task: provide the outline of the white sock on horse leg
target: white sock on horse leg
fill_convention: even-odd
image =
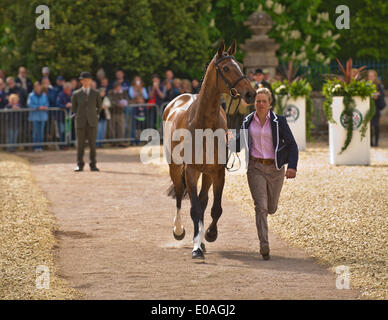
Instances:
[[[195,237],[193,241],[194,245],[193,251],[198,250],[196,249],[201,249],[202,251],[201,244],[203,241],[203,236],[204,232],[203,223],[202,221],[199,221],[199,231],[196,237]]]
[[[173,232],[174,230],[175,235],[179,236],[182,235],[183,231],[183,227],[181,223],[181,209],[177,209],[176,215],[174,219],[174,227]]]

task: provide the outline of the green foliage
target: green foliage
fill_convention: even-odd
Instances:
[[[115,70],[121,68],[126,71],[128,78],[138,74],[149,80],[150,75],[155,72],[161,73],[167,68],[172,68],[180,77],[201,77],[204,65],[207,61],[210,44],[208,37],[207,26],[202,19],[210,1],[191,0],[173,0],[162,2],[154,0],[96,0],[92,1],[48,0],[44,3],[50,8],[50,30],[36,30],[35,25],[35,8],[42,2],[38,0],[25,1],[21,0],[1,0],[7,5],[1,8],[0,31],[7,31],[0,34],[0,43],[6,48],[0,51],[0,68],[5,69],[7,73],[14,73],[19,65],[26,65],[35,78],[39,78],[42,66],[48,65],[54,75],[63,74],[66,78],[77,76],[82,70],[89,70],[94,73],[102,66],[108,73],[111,78]]]
[[[349,6],[350,14],[350,29],[337,30],[341,36],[340,49],[338,57],[342,59],[352,56],[359,58],[369,58],[380,59],[388,57],[388,44],[386,40],[388,37],[388,24],[386,23],[388,15],[388,2],[385,0],[343,0],[340,2],[337,0],[325,0],[320,3],[319,10],[328,11],[331,23],[335,25],[335,22],[339,14],[334,13],[336,8],[340,4]]]
[[[354,79],[348,84],[338,79],[333,79],[326,82],[323,87],[322,92],[325,98],[323,106],[323,110],[328,121],[335,124],[335,122],[332,116],[332,108],[333,96],[343,96],[344,111],[349,120],[347,123],[347,133],[344,145],[341,150],[341,154],[347,148],[351,141],[353,133],[353,121],[351,121],[355,107],[354,96],[358,96],[364,99],[370,98],[372,94],[376,92],[376,87],[372,82],[363,80],[361,82]],[[360,128],[361,138],[365,137],[366,128],[375,113],[374,103],[370,103],[370,107],[363,120],[361,130]]]
[[[284,80],[282,81],[276,81],[271,84],[273,90],[276,95],[281,95],[279,96],[287,95],[289,92],[289,82],[288,80]]]
[[[334,79],[332,80],[328,80],[324,85],[322,89],[323,97],[327,98],[335,96],[344,96],[345,94],[345,90],[346,84],[345,82],[338,79]],[[329,120],[329,118],[326,119]]]
[[[366,133],[367,126],[370,122],[375,114],[376,110],[375,109],[375,103],[371,97],[370,99],[370,106],[365,116],[365,118],[360,129],[361,137],[361,139],[365,137]]]
[[[330,96],[343,96],[347,94],[351,96],[359,96],[363,99],[369,97],[376,92],[376,87],[371,81],[367,81],[363,80],[359,81],[354,79],[348,84],[338,79],[334,79],[332,80],[328,80],[323,87],[322,93],[326,98]]]
[[[388,5],[387,1],[365,0],[364,3],[364,7],[359,12],[354,21],[354,26],[355,30],[352,30],[355,47],[361,48],[357,53],[357,57],[367,57],[379,59],[388,57],[388,46],[386,40],[388,36],[388,26],[386,22],[388,15]]]
[[[210,0],[171,0],[167,1],[149,0],[153,20],[155,21],[157,28],[156,27],[157,36],[161,41],[162,45],[167,49],[167,62],[162,66],[170,68],[179,76],[187,76],[193,78],[201,78],[203,72],[203,68],[210,58],[209,53],[210,42],[207,31],[208,26],[203,17],[210,3]],[[212,49],[211,55],[215,55],[216,49]]]
[[[2,69],[8,74],[12,74],[21,65],[30,65],[32,70],[38,70],[39,68],[33,64],[34,60],[34,55],[31,51],[31,46],[32,42],[35,37],[37,29],[35,27],[35,9],[38,4],[41,4],[41,1],[35,0],[28,1],[20,0],[2,0],[0,7],[0,69]]]
[[[346,124],[346,130],[347,130],[346,134],[346,138],[343,147],[341,148],[340,155],[347,148],[350,143],[352,139],[353,133],[353,120],[352,122],[353,113],[355,109],[355,103],[353,97],[346,93],[343,99],[344,108],[344,112],[347,117],[348,120]]]
[[[2,49],[0,52],[0,58],[4,65],[10,65],[15,58],[17,54],[16,48],[17,40],[15,36],[15,34],[12,30],[12,26],[11,25],[7,25],[3,24],[5,25],[0,25],[0,46]]]
[[[310,95],[312,89],[310,85],[307,81],[306,79],[300,79],[300,80],[289,82],[288,80],[278,81],[274,82],[272,85],[273,91],[278,95],[287,95],[295,99],[299,97],[305,97]]]
[[[51,10],[51,29],[39,31],[31,49],[36,53],[38,64],[43,65],[48,61],[52,62],[48,65],[57,73],[61,73],[67,77],[77,74],[83,70],[95,70],[100,66],[108,69],[121,68],[132,74],[148,75],[153,72],[166,61],[167,52],[162,46],[155,31],[156,27],[153,21],[147,0],[99,0],[87,2],[75,1],[70,6],[68,1],[48,0],[47,5],[56,10]]]
[[[350,83],[350,84],[346,86],[346,90],[350,96],[360,96],[363,100],[369,97],[374,93],[376,92],[376,86],[370,81],[358,81],[353,79]]]
[[[278,99],[276,99],[276,112],[279,114],[283,114],[284,106],[287,105],[287,101],[291,98],[295,99],[299,97],[306,97],[306,137],[308,141],[312,141],[311,130],[315,127],[312,121],[313,109],[313,104],[310,95],[312,89],[310,85],[306,79],[302,79],[290,82],[286,79],[282,81],[277,81],[272,84],[272,87],[275,94],[278,95]]]
[[[340,35],[333,35],[336,31],[333,25],[329,20],[328,13],[317,11],[322,0],[307,0],[303,1],[283,0],[213,0],[211,8],[207,15],[207,19],[209,22],[209,32],[212,43],[222,37],[229,43],[235,38],[240,45],[251,36],[251,32],[244,24],[250,14],[259,8],[268,13],[274,21],[274,25],[269,34],[280,46],[277,55],[281,63],[292,60],[304,66],[310,61],[314,61],[327,64],[335,55],[339,48],[336,41]],[[243,52],[239,49],[236,55],[239,59],[243,58]]]
[[[312,122],[313,110],[313,103],[311,98],[309,94],[307,97],[306,95],[306,137],[307,141],[312,141],[314,140],[311,134],[312,129],[316,128],[315,127],[314,123]]]
[[[388,2],[381,0],[345,0],[340,3],[349,6],[351,14],[351,30],[338,30],[333,27],[338,14],[334,13],[339,1],[331,0],[307,0],[303,1],[285,0],[172,0],[165,1],[153,0],[96,0],[92,1],[68,0],[48,0],[43,3],[50,7],[51,19],[51,30],[36,30],[35,25],[35,8],[43,2],[39,0],[1,0],[0,13],[0,68],[5,70],[8,74],[15,72],[18,66],[26,65],[35,78],[39,78],[41,67],[47,65],[52,68],[54,76],[59,73],[74,76],[80,71],[86,69],[95,72],[100,65],[108,71],[122,67],[127,73],[128,77],[138,74],[144,76],[156,72],[161,73],[167,68],[172,68],[179,77],[201,77],[204,65],[214,55],[218,41],[222,37],[229,45],[235,38],[240,45],[251,36],[251,32],[244,24],[251,13],[260,7],[270,15],[274,21],[274,25],[269,34],[280,46],[277,54],[280,63],[292,60],[299,65],[304,66],[309,62],[318,62],[324,64],[338,55],[341,59],[347,51],[347,56],[353,55],[356,47],[356,57],[369,57],[380,58],[388,56],[388,26],[385,22],[388,12]],[[241,62],[244,54],[238,46],[236,57]],[[342,48],[339,56],[338,36]]]
[[[296,98],[300,96],[309,96],[312,89],[309,83],[305,79],[301,79],[303,80],[293,81],[290,86],[289,93],[291,97]]]
[[[332,116],[332,109],[333,97],[331,96],[326,96],[326,97],[323,103],[323,111],[325,115],[328,122],[335,124],[336,123]]]

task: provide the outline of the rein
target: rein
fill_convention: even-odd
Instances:
[[[233,56],[225,56],[214,62],[217,73],[216,82],[218,87],[218,74],[223,79],[229,90],[231,98],[226,112],[228,116],[232,104],[235,99],[239,99],[238,103],[232,115],[230,120],[234,119],[237,111],[241,102],[241,97],[236,88],[235,87],[240,81],[247,78],[246,74],[241,76],[232,84],[230,82],[224,75],[218,65],[222,61],[227,59],[231,59],[235,60]],[[229,148],[227,146],[227,160],[225,164],[225,168],[230,172],[233,172],[239,170],[241,166],[241,161],[237,153],[229,152]],[[237,156],[239,163],[239,168],[232,170],[234,164]],[[227,165],[232,154],[234,155],[232,164],[229,168]],[[229,129],[229,118],[227,115],[227,129]]]

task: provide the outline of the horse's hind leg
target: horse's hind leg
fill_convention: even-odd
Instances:
[[[170,164],[170,176],[172,180],[174,186],[176,199],[176,214],[174,218],[174,222],[173,235],[176,240],[182,240],[185,236],[185,230],[182,224],[181,219],[181,204],[184,193],[186,188],[184,182],[184,176],[182,178],[182,173],[184,174],[183,165]]]
[[[204,222],[204,213],[206,209],[208,202],[209,197],[208,196],[208,192],[212,182],[211,176],[206,174],[202,174],[202,183],[201,190],[199,195],[199,199],[201,207],[201,213],[200,220]],[[204,253],[206,253],[205,245],[203,241],[201,244],[201,248]]]
[[[202,214],[201,205],[197,192],[197,185],[200,173],[189,165],[185,168],[187,173],[185,174],[187,190],[190,198],[191,205],[190,214],[193,221],[194,227],[194,232],[193,243],[194,245],[192,253],[192,258],[195,259],[199,258],[203,260],[204,256],[201,246],[202,241],[203,243],[203,229],[204,231],[203,222],[203,218],[201,219]]]
[[[205,237],[208,242],[214,242],[217,238],[218,234],[217,227],[217,223],[219,219],[222,214],[222,205],[221,207],[222,194],[225,181],[225,170],[223,169],[217,174],[212,176],[214,201],[212,206],[211,211],[212,222],[206,231]]]

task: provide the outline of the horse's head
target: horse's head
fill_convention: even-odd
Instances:
[[[256,92],[252,87],[249,80],[243,73],[241,65],[237,61],[234,56],[236,49],[236,43],[235,39],[229,48],[225,53],[225,44],[223,40],[222,40],[219,46],[218,51],[213,60],[214,65],[216,69],[217,75],[224,81],[218,81],[218,86],[221,92],[227,93],[234,97],[239,96],[244,99],[247,104],[251,104],[254,103]]]

